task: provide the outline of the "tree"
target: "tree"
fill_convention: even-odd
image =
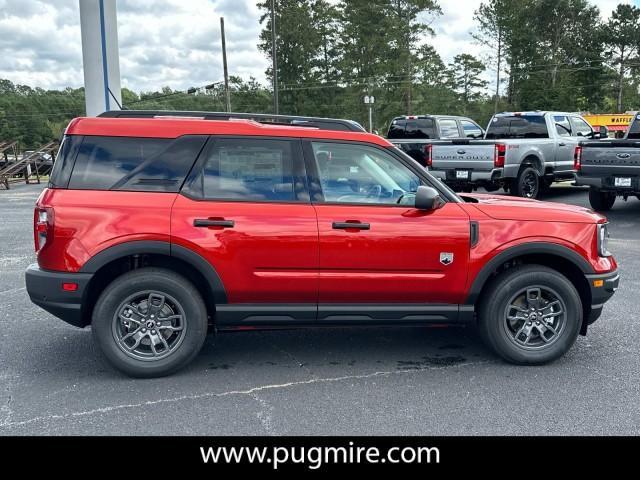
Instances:
[[[617,67],[617,112],[623,112],[623,92],[625,76],[630,66],[630,62],[637,59],[640,46],[640,8],[626,4],[619,4],[612,14],[609,20],[602,30],[603,39],[606,45],[612,49],[611,54],[611,62],[612,67]]]
[[[491,56],[495,59],[495,82],[494,113],[498,111],[500,95],[500,87],[502,67],[504,58],[505,38],[505,34],[510,4],[509,0],[491,0],[482,4],[474,13],[474,19],[478,25],[478,30],[471,35],[477,42],[489,48],[492,52]]]
[[[481,76],[485,70],[485,66],[474,56],[467,54],[460,54],[454,57],[454,62],[449,66],[452,73],[454,89],[459,93],[463,107],[463,113],[466,114],[470,103],[479,99],[482,95],[481,90],[485,88],[488,82],[482,79]]]

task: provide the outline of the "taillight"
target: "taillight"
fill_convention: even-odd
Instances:
[[[504,167],[505,163],[506,149],[506,144],[495,144],[494,161],[494,168],[500,168]]]
[[[582,150],[582,146],[577,146],[575,147],[574,156],[574,168],[576,171],[580,171],[581,169]]]
[[[35,251],[38,252],[43,248],[47,241],[48,235],[52,232],[53,224],[53,209],[49,207],[36,207],[34,211],[34,241]]]
[[[425,162],[425,166],[427,167],[431,167],[432,165],[432,146],[431,144],[427,144],[424,148]]]

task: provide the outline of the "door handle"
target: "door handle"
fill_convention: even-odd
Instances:
[[[234,220],[217,219],[195,219],[193,223],[195,227],[212,227],[233,228],[235,224]]]
[[[558,145],[562,147],[566,146],[566,143],[559,143]]]
[[[332,229],[348,229],[369,230],[370,228],[370,223],[354,222],[332,222]]]

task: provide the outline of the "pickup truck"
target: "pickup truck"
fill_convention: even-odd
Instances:
[[[391,142],[425,167],[429,154],[429,145],[439,140],[458,139],[462,138],[475,139],[482,139],[484,135],[484,129],[471,119],[466,117],[442,115],[417,115],[413,116],[404,116],[393,118],[388,129],[387,137]]]
[[[606,211],[612,208],[617,197],[621,196],[625,201],[631,196],[635,196],[640,200],[640,114],[635,114],[623,139],[581,142],[576,148],[575,155],[576,184],[589,186],[589,200],[593,209],[599,211]]]
[[[425,157],[423,164],[437,177],[456,190],[469,191],[482,187],[489,191],[494,191],[502,187],[513,195],[528,198],[536,198],[541,189],[547,187],[555,180],[573,179],[574,175],[574,151],[580,140],[606,137],[608,133],[604,126],[598,133],[579,115],[570,113],[533,111],[529,112],[507,112],[494,115],[490,121],[483,140],[463,138],[430,142],[424,147]],[[390,139],[393,143],[402,147],[396,139]]]

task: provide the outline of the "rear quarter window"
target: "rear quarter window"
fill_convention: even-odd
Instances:
[[[511,116],[502,116],[494,117],[490,123],[485,138],[488,139],[506,139],[549,138],[545,118],[541,115],[515,115]]]
[[[74,189],[142,191],[178,192],[187,175],[206,141],[207,136],[185,136],[175,139],[92,136],[85,136],[79,146],[68,188]]]

